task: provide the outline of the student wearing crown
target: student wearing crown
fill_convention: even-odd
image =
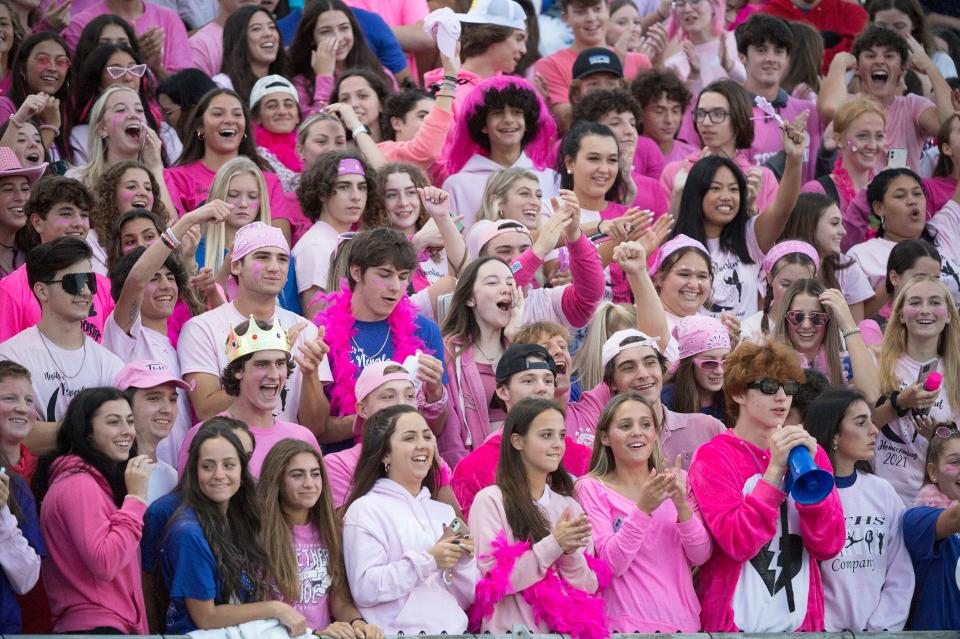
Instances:
[[[412,356],[417,360],[417,380],[421,383],[426,404],[439,402],[444,393],[443,345],[439,329],[432,320],[420,314],[408,297],[410,279],[417,265],[417,254],[413,244],[400,232],[392,229],[378,228],[358,233],[350,242],[347,270],[348,281],[343,282],[341,289],[325,298],[326,306],[314,319],[322,327],[326,327],[326,341],[330,348],[330,365],[334,379],[330,394],[330,411],[325,442],[348,440],[352,435],[357,403],[356,384],[361,370],[374,363],[389,360],[401,362]],[[446,419],[446,411],[428,421],[435,434],[441,431]]]
[[[263,461],[273,445],[284,439],[297,439],[310,444],[320,451],[316,436],[308,429],[298,424],[280,420],[274,416],[274,409],[288,379],[296,367],[287,332],[275,321],[261,321],[251,317],[233,328],[225,341],[225,351],[228,363],[224,368],[220,380],[223,390],[232,400],[232,404],[219,415],[246,423],[254,439],[254,450],[249,460],[249,471],[253,477],[258,478]],[[203,423],[198,423],[189,430],[179,452],[177,467],[182,477],[189,455],[191,442]],[[296,363],[302,366],[306,357],[298,357]],[[298,328],[290,332],[291,337],[300,332]],[[325,345],[318,355],[325,354]]]
[[[289,245],[280,230],[257,221],[237,229],[230,261],[230,275],[237,283],[237,295],[231,302],[190,319],[183,327],[178,344],[181,371],[186,382],[195,384],[195,390],[190,393],[190,400],[199,420],[203,421],[231,407],[236,402],[222,384],[221,373],[231,361],[224,347],[228,336],[235,327],[253,317],[256,321],[276,326],[281,332],[290,331],[292,336],[290,343],[296,364],[291,373],[283,375],[279,391],[273,397],[272,413],[277,419],[305,425],[323,440],[329,406],[323,392],[322,384],[332,379],[324,356],[326,348],[323,342],[323,333],[303,317],[279,307],[277,298],[285,285],[290,257]],[[279,349],[291,353],[291,347]]]

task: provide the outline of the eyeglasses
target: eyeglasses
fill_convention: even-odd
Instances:
[[[703,359],[693,358],[693,363],[699,368],[708,372],[714,372],[723,371],[725,364],[725,360],[717,359]]]
[[[116,80],[122,78],[124,75],[129,74],[134,77],[141,78],[145,75],[147,68],[147,64],[138,64],[131,67],[109,66],[106,69],[111,78]]]
[[[694,122],[700,122],[709,117],[710,121],[715,124],[719,124],[724,122],[730,113],[725,109],[719,108],[720,107],[708,110],[699,108],[694,111]]]
[[[796,310],[797,311],[790,311],[785,314],[785,318],[790,325],[797,327],[802,325],[804,321],[808,318],[813,326],[818,327],[823,327],[830,321],[828,312],[808,312]]]
[[[67,56],[59,56],[54,59],[53,57],[47,54],[39,54],[33,58],[36,65],[42,68],[46,68],[53,64],[61,70],[65,70],[70,67],[71,61]]]
[[[91,294],[97,294],[97,282],[95,273],[91,272],[73,273],[64,275],[61,279],[55,280],[50,280],[43,283],[50,284],[60,283],[64,291],[71,295],[78,295],[82,293],[85,286]]]
[[[799,392],[800,384],[794,380],[789,380],[782,382],[774,379],[764,378],[747,384],[746,388],[760,390],[763,394],[770,395],[776,395],[782,386],[785,394],[791,396],[795,395]]]
[[[673,0],[671,4],[675,10],[680,10],[684,8],[688,4],[693,7],[697,7],[701,4],[702,0]]]

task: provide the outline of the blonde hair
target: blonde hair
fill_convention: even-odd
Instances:
[[[882,106],[873,99],[860,97],[846,102],[838,109],[833,121],[834,134],[837,136],[843,135],[856,119],[862,115],[869,113],[873,113],[880,116],[886,126],[886,115]]]
[[[914,380],[900,380],[896,373],[897,360],[906,353],[909,337],[905,325],[902,320],[902,312],[910,289],[918,283],[927,282],[934,284],[940,289],[948,315],[948,321],[941,334],[937,351],[943,361],[943,381],[941,388],[945,391],[952,410],[956,410],[960,405],[960,329],[960,316],[954,304],[952,296],[946,286],[938,279],[921,274],[914,277],[902,286],[892,305],[890,317],[883,338],[879,362],[881,391],[884,395],[900,390],[902,382],[913,383]]]
[[[519,168],[506,168],[494,172],[488,180],[481,201],[481,205],[477,213],[477,220],[499,221],[503,218],[500,210],[508,193],[517,181],[524,179],[531,180],[539,185],[539,180],[536,174],[527,169]]]
[[[573,368],[580,381],[581,387],[585,391],[591,390],[603,381],[603,370],[601,354],[603,345],[611,334],[623,328],[635,328],[637,324],[637,316],[635,307],[627,304],[614,304],[610,302],[604,302],[599,306],[589,324],[587,335],[576,354],[574,361]]]
[[[88,129],[87,152],[88,159],[87,164],[76,169],[75,177],[86,186],[91,189],[95,188],[103,175],[107,170],[107,150],[108,144],[107,139],[99,134],[98,130],[104,119],[107,102],[113,95],[121,91],[130,91],[140,102],[140,95],[131,88],[123,85],[112,85],[102,92],[93,105],[90,111]],[[146,127],[148,123],[144,121],[142,126]],[[159,199],[159,194],[153,195]]]
[[[630,391],[616,395],[607,403],[600,415],[592,449],[589,476],[599,478],[605,477],[616,469],[616,461],[611,447],[603,444],[601,440],[601,433],[608,433],[616,415],[621,406],[628,402],[637,402],[646,406],[650,412],[655,429],[654,448],[648,460],[648,469],[662,472],[664,464],[660,440],[661,425],[657,418],[656,412],[648,401],[636,391]]]
[[[226,162],[216,174],[209,191],[207,202],[217,199],[226,200],[227,195],[231,181],[237,176],[248,173],[253,174],[258,184],[259,196],[258,221],[271,225],[271,218],[268,192],[262,172],[256,164],[246,156],[240,155]],[[205,250],[204,257],[204,265],[213,268],[215,273],[221,268],[225,257],[226,243],[226,223],[221,224],[207,225],[204,231]]]

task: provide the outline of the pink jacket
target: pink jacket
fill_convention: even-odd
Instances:
[[[49,554],[42,562],[42,576],[47,592],[54,621],[54,631],[58,633],[109,626],[128,634],[148,634],[142,587],[139,547],[147,503],[133,497],[126,497],[121,508],[115,506],[109,485],[103,475],[76,456],[68,455],[55,460],[51,469],[50,487],[42,503],[40,516],[41,528]]]
[[[492,398],[487,397],[481,377],[473,358],[472,345],[464,348],[458,355],[454,355],[459,342],[447,338],[445,342],[447,380],[446,389],[449,399],[449,408],[446,426],[438,438],[438,450],[448,464],[453,467],[472,450],[480,445],[489,435],[490,424],[488,407]]]
[[[547,633],[553,630],[534,618],[530,605],[519,593],[544,579],[548,569],[556,565],[560,575],[569,585],[589,593],[597,592],[598,577],[588,565],[582,548],[572,554],[565,554],[554,536],[550,534],[534,544],[517,559],[509,576],[508,594],[496,604],[491,617],[483,619],[481,631],[502,634],[511,630],[517,624],[522,624],[535,633]],[[478,493],[469,517],[469,527],[474,536],[480,572],[485,575],[495,568],[495,561],[491,555],[493,541],[502,533],[509,544],[518,543],[507,521],[500,488],[494,485],[486,488]],[[584,512],[574,498],[557,494],[546,486],[544,494],[537,503],[552,529],[566,510],[575,517]],[[593,543],[589,542],[586,551],[593,553]]]
[[[691,567],[701,565],[710,557],[712,546],[710,537],[699,517],[699,509],[688,485],[687,497],[694,514],[687,522],[677,523],[677,509],[669,498],[649,515],[641,511],[632,500],[614,491],[596,477],[584,477],[577,482],[575,496],[590,519],[596,553],[613,571],[613,581],[602,592],[607,608],[610,631],[650,633],[697,632],[700,628],[700,605],[693,587]]]
[[[784,590],[783,575],[774,557],[781,551],[781,505],[787,497],[786,493],[760,478],[769,463],[769,453],[739,438],[731,430],[720,434],[697,450],[689,472],[689,481],[700,507],[702,517],[714,541],[714,553],[700,571],[701,621],[705,632],[753,632],[755,628],[739,628],[734,618],[751,613],[745,607],[734,607],[738,600],[754,610],[775,608]],[[818,561],[833,558],[843,547],[845,540],[845,521],[839,496],[835,488],[821,503],[804,506],[789,500],[787,511],[791,519],[799,518],[799,526],[790,528],[790,539],[801,538],[804,554],[808,555],[809,584],[803,584],[791,579],[795,591],[807,593],[806,601],[797,601],[805,605],[806,613],[795,627],[784,630],[816,632],[824,630],[824,606],[823,591]],[[815,463],[832,474],[832,467],[824,450],[818,447]],[[768,582],[762,596],[746,593],[747,587],[760,581]],[[772,624],[782,623],[788,611],[785,604],[768,620]],[[797,574],[804,568],[801,564],[793,566]]]
[[[473,601],[477,575],[476,559],[464,556],[451,571],[440,571],[433,556],[427,552],[442,536],[444,526],[454,519],[453,507],[432,499],[425,487],[416,497],[392,480],[380,478],[368,493],[351,504],[344,516],[343,540],[346,572],[356,605],[366,620],[379,626],[389,635],[404,633],[412,636],[423,630],[432,636],[441,633],[462,634],[468,625],[465,610]]]

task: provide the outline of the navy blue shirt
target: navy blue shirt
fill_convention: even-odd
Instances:
[[[141,541],[141,567],[143,572],[154,574],[160,559],[160,553],[164,535],[168,522],[182,502],[181,495],[177,490],[157,499],[148,507],[144,517],[144,526]]]
[[[372,363],[393,359],[394,349],[393,339],[388,339],[389,328],[387,320],[370,322],[355,320],[355,326],[358,332],[351,342],[351,358],[354,364],[361,370]],[[416,328],[414,332],[424,344],[427,352],[443,362],[444,358],[443,342],[439,328],[433,321],[419,314],[415,321]],[[444,368],[443,383],[447,384],[447,376]]]
[[[406,57],[395,36],[389,26],[378,14],[358,8],[351,8],[368,45],[384,66],[394,74],[404,71],[408,66]],[[302,8],[292,8],[289,14],[278,21],[278,25],[284,46],[289,46],[293,41],[297,28],[302,16]]]
[[[26,483],[21,477],[10,474],[10,487],[22,514],[22,520],[19,525],[22,534],[29,544],[42,559],[47,554],[42,539],[39,521],[34,499],[30,490]],[[16,600],[16,595],[5,573],[0,569],[0,634],[19,634],[21,630],[21,612],[20,607]]]
[[[904,541],[913,563],[915,574],[915,590],[907,627],[912,630],[955,630],[960,628],[960,592],[957,581],[958,567],[960,563],[960,535],[956,534],[940,540],[936,540],[936,521],[945,509],[925,506],[906,509],[902,519]]]

